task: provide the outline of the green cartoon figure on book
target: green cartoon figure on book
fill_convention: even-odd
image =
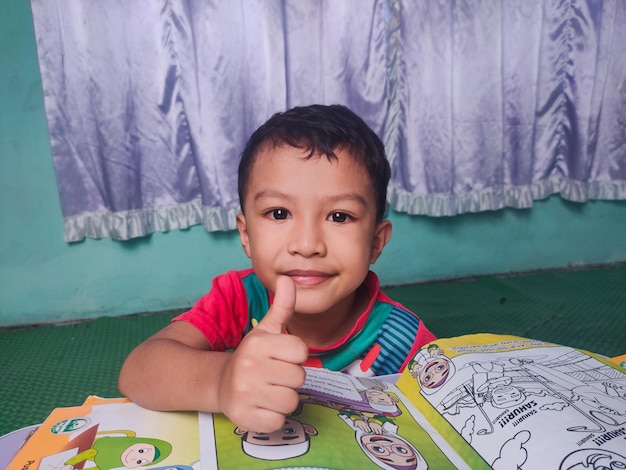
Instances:
[[[98,432],[97,435],[107,434],[106,436],[96,438],[91,447],[66,461],[63,470],[71,470],[78,468],[80,464],[86,461],[93,461],[98,470],[109,470],[121,467],[131,469],[159,463],[169,456],[172,450],[171,444],[163,440],[150,438],[138,438],[133,431],[125,430],[111,431]]]

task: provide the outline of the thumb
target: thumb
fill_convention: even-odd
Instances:
[[[296,289],[295,284],[292,279],[287,276],[280,276],[277,280],[276,285],[276,289],[273,302],[263,320],[259,323],[257,327],[271,333],[283,333],[289,320],[292,316],[294,311],[296,298]]]

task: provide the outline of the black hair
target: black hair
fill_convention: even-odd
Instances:
[[[355,113],[343,105],[309,105],[311,106],[296,107],[281,113],[276,113],[253,133],[246,145],[239,164],[238,175],[238,192],[242,212],[251,170],[257,155],[267,144],[276,147],[285,144],[309,152],[306,158],[325,155],[329,160],[337,157],[334,151],[340,149],[348,151],[358,164],[363,166],[372,181],[376,204],[376,222],[380,221],[384,218],[386,207],[386,192],[391,173],[383,143],[373,130]]]

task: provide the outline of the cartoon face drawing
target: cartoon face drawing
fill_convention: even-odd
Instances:
[[[346,423],[355,433],[355,440],[368,459],[384,470],[428,470],[428,464],[414,446],[397,433],[399,427],[392,421],[385,421],[378,430],[374,429],[373,423],[364,421],[358,422],[343,414],[337,416]]]
[[[626,457],[617,453],[600,449],[581,449],[568,455],[560,465],[559,470],[617,470],[626,468]]]
[[[363,448],[368,454],[381,463],[389,467],[396,469],[411,469],[416,468],[417,460],[417,454],[410,445],[398,436],[390,434],[363,434],[360,438]]]
[[[127,448],[121,455],[121,463],[128,468],[134,468],[151,463],[155,460],[155,456],[156,450],[154,446],[149,444],[137,443]]]
[[[437,387],[444,383],[450,372],[450,366],[448,360],[444,358],[437,358],[428,362],[420,371],[418,377],[419,383],[425,388],[429,389]]]
[[[297,444],[307,440],[307,433],[303,424],[292,418],[287,418],[282,428],[270,433],[248,432],[246,436],[247,441],[258,445],[271,446],[289,444]]]
[[[132,469],[152,464],[158,464],[168,457],[172,450],[171,444],[160,439],[136,437],[133,431],[115,431],[127,435],[123,437],[99,437],[93,442],[92,447],[67,460],[65,464],[74,467],[85,461],[93,461],[99,470],[108,470],[121,467]],[[97,434],[101,435],[109,433],[104,431]]]
[[[426,348],[421,349],[409,363],[408,368],[411,374],[418,382],[422,394],[428,395],[436,393],[440,387],[443,387],[455,374],[455,366],[451,359],[444,355],[444,351],[435,344],[431,344]]]
[[[395,399],[389,394],[385,392],[379,388],[371,388],[366,390],[365,395],[370,404],[374,405],[391,406],[395,405],[398,399]]]
[[[312,426],[303,423],[293,418],[287,418],[283,427],[271,433],[262,433],[243,430],[239,427],[235,431],[236,434],[242,435],[242,449],[248,456],[266,460],[280,460],[299,456],[308,452],[309,446],[309,436],[317,435],[317,430]]]
[[[516,387],[507,385],[508,386],[503,386],[497,387],[491,391],[492,402],[493,406],[499,408],[503,408],[516,405],[522,402],[526,398],[521,389]]]

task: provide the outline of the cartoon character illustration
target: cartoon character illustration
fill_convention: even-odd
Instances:
[[[238,427],[235,429],[235,433],[242,436],[242,449],[248,455],[255,458],[266,460],[280,460],[297,457],[307,453],[310,446],[310,436],[314,436],[318,434],[316,428],[308,424],[303,423],[292,417],[285,419],[285,423],[282,428],[271,433],[262,433],[244,430]]]
[[[72,470],[76,468],[81,468],[80,464],[87,461],[93,461],[99,470],[111,470],[121,467],[130,469],[159,463],[169,456],[172,450],[171,443],[158,439],[137,437],[133,431],[125,430],[118,431],[106,431],[98,432],[97,435],[106,435],[102,437],[96,437],[90,449],[83,451],[66,461],[63,470]],[[115,436],[120,433],[124,436]]]
[[[353,400],[341,397],[328,397],[321,395],[300,394],[301,403],[315,404],[340,411],[350,411],[388,417],[394,417],[400,415],[401,411],[397,405],[399,399],[394,394],[384,391],[382,387],[376,386],[359,392],[360,400]]]
[[[352,378],[344,377],[347,382],[343,383],[342,393],[334,394],[329,390],[317,390],[308,387],[306,382],[299,390],[301,403],[316,404],[337,410],[350,411],[392,417],[400,415],[401,411],[397,405],[399,399],[393,394],[386,391],[387,385],[382,381],[371,378]]]
[[[595,382],[595,375],[613,372],[604,366],[587,368],[584,364],[590,360],[577,354],[568,354],[561,356],[561,362],[557,364],[543,363],[531,358],[512,359],[511,362],[518,367],[519,372],[547,389],[550,394],[562,400],[569,406],[592,423],[569,427],[567,431],[582,432],[606,432],[606,425],[614,426],[626,423],[626,402],[622,397],[617,397],[608,390],[605,383],[602,389]]]
[[[390,415],[396,415],[401,414],[397,405],[399,400],[396,396],[383,390],[383,388],[376,386],[377,387],[372,387],[365,390],[365,397],[372,408],[377,411]]]
[[[564,459],[559,467],[559,470],[616,470],[626,468],[626,457],[615,452],[599,449],[581,449],[571,453]]]
[[[479,435],[490,434],[494,431],[493,422],[484,410],[484,406],[487,402],[497,409],[504,409],[522,404],[527,399],[527,393],[525,389],[514,384],[512,375],[506,375],[505,364],[498,361],[493,362],[472,362],[465,365],[463,369],[469,368],[473,370],[470,379],[453,389],[436,405],[436,409],[443,415],[447,414],[456,415],[460,413],[463,408],[477,408],[483,419],[477,422],[477,417],[472,414],[466,422],[464,438],[471,443],[471,434],[466,431],[482,422],[477,432]],[[531,394],[546,395],[543,391],[531,392]]]
[[[397,419],[403,412],[398,405],[400,401],[397,395],[389,391],[386,383],[378,379],[366,377],[349,377],[342,375],[338,377],[334,376],[328,382],[333,384],[323,387],[315,387],[320,384],[313,378],[310,383],[306,382],[299,390],[302,403],[321,406],[338,411],[338,415],[355,433],[355,439],[361,451],[378,466],[385,469],[406,470],[427,469],[427,464],[417,449],[398,433]],[[313,374],[324,374],[317,371]]]
[[[488,416],[485,405],[489,404],[495,409],[506,409],[519,407],[519,412],[524,412],[530,406],[537,406],[536,402],[529,402],[528,397],[553,397],[555,401],[541,405],[541,409],[556,411],[569,407],[575,410],[593,424],[583,424],[567,428],[568,431],[584,432],[600,432],[606,429],[605,425],[619,425],[626,422],[626,403],[616,390],[618,386],[612,382],[610,388],[605,382],[602,388],[577,378],[586,376],[581,372],[580,364],[576,364],[578,356],[562,356],[563,362],[557,365],[541,364],[541,357],[517,357],[485,362],[469,362],[459,370],[465,370],[470,367],[474,370],[470,378],[447,393],[435,406],[440,413],[454,415],[460,414],[462,408],[477,408],[484,418],[487,428],[478,430],[478,434],[489,434],[493,432],[494,416]],[[566,373],[568,360],[573,368],[571,373]]]
[[[365,455],[377,466],[386,470],[426,470],[429,466],[417,449],[405,439],[397,434],[398,427],[390,421],[383,423],[381,429],[376,429],[365,416],[359,423],[343,413],[338,416],[355,432],[355,440]]]
[[[352,420],[352,428],[358,428],[366,432],[381,434],[385,432],[385,423],[396,424],[392,418],[381,415],[376,415],[369,413],[356,412],[352,410],[339,410],[339,416],[346,421],[346,418]]]
[[[430,344],[427,348],[420,350],[409,364],[408,367],[413,377],[417,379],[423,394],[431,393],[446,383],[454,375],[455,369],[454,363],[450,359],[445,356],[443,351],[435,344]]]
[[[587,468],[622,468],[623,462],[610,452],[620,454],[621,436],[626,419],[626,377],[622,372],[595,358],[570,348],[552,345],[541,349],[505,349],[510,345],[502,343],[493,343],[470,351],[454,350],[454,378],[445,380],[445,366],[439,377],[426,377],[427,367],[440,353],[417,358],[413,367],[413,376],[418,378],[419,394],[430,403],[493,468],[538,468],[537,464],[543,462],[543,456],[537,453],[555,433],[562,433],[563,440],[578,448],[587,441],[603,447],[602,451],[568,458],[562,469]],[[565,447],[561,452],[556,445],[550,466],[557,466],[567,452]],[[483,352],[495,352],[491,360],[485,360]],[[507,465],[514,462],[516,466]]]
[[[602,385],[607,395],[614,397],[626,398],[626,384],[623,385],[610,382],[603,382]]]

